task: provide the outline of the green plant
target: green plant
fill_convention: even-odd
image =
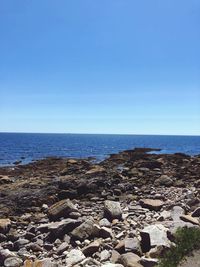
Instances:
[[[162,259],[160,259],[158,267],[177,267],[181,260],[191,252],[196,249],[200,249],[200,228],[188,228],[184,227],[186,228],[179,228],[176,233],[175,236],[175,246],[171,246],[171,247],[165,254]]]

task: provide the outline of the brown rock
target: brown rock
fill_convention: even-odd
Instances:
[[[149,208],[147,209],[152,210],[159,211],[161,209],[164,204],[164,202],[160,200],[156,199],[143,199],[139,201],[141,202],[140,203],[143,208]]]
[[[48,213],[49,217],[54,220],[63,217],[68,217],[68,215],[72,212],[77,211],[76,207],[73,204],[69,199],[65,199],[56,203],[49,208]]]
[[[129,253],[123,254],[121,255],[118,261],[118,263],[120,263],[125,267],[144,267],[139,263],[141,258],[137,255],[131,252],[127,252]]]
[[[193,217],[190,215],[184,215],[180,216],[180,219],[186,222],[193,223],[191,224],[199,225],[200,224],[198,219],[194,217]]]
[[[0,233],[5,234],[9,232],[11,225],[11,220],[9,219],[0,219]]]
[[[100,242],[97,240],[91,243],[87,246],[85,248],[84,247],[82,251],[85,256],[90,256],[97,252],[98,251],[100,246]]]

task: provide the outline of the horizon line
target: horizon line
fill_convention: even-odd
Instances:
[[[76,133],[72,132],[25,132],[21,131],[17,132],[13,131],[14,132],[4,131],[0,131],[0,134],[49,134],[72,135],[118,135],[135,136],[170,136],[183,136],[188,137],[186,136],[196,137],[200,137],[200,133],[199,135],[197,134],[160,134],[158,133],[152,134],[128,133],[93,133],[83,132],[79,133],[75,132]]]

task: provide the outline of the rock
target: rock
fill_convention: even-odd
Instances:
[[[7,258],[4,262],[4,266],[7,267],[21,267],[23,262],[20,258],[16,257],[11,257]]]
[[[99,225],[102,227],[111,227],[111,223],[105,218],[104,218],[99,221]]]
[[[49,235],[50,239],[62,238],[64,235],[70,232],[80,225],[82,223],[81,221],[68,218],[58,222],[54,222],[47,224],[40,225],[38,228],[39,231],[44,232],[49,232]]]
[[[100,242],[97,240],[93,242],[88,245],[89,246],[84,247],[82,251],[85,256],[90,256],[97,252],[98,251],[100,246]]]
[[[200,207],[197,208],[192,212],[191,216],[194,217],[200,217]]]
[[[27,260],[24,262],[24,266],[22,267],[57,267],[57,264],[53,263],[52,260],[53,259],[47,258],[41,260],[37,260],[34,262],[31,260]]]
[[[152,247],[159,246],[169,247],[170,246],[170,242],[167,236],[167,233],[168,229],[162,225],[160,224],[156,224],[158,225],[151,225],[146,227],[140,232],[141,238],[141,247],[143,252],[148,252]]]
[[[103,250],[102,252],[101,250],[100,257],[101,262],[109,260],[111,256],[111,253],[107,250]]]
[[[76,249],[72,249],[67,256],[66,261],[66,267],[70,267],[75,265],[79,263],[85,259],[85,256],[84,255],[80,250]]]
[[[141,199],[140,201],[140,205],[144,208],[149,208],[147,209],[152,210],[159,211],[161,209],[164,204],[164,202],[160,200],[156,199]]]
[[[143,266],[139,263],[140,261],[140,257],[137,255],[131,252],[127,252],[129,253],[123,254],[121,255],[118,261],[120,263],[125,267],[141,267]]]
[[[30,243],[31,242],[27,239],[22,238],[18,239],[15,243],[14,241],[14,246],[16,250],[18,250],[26,245]]]
[[[180,221],[180,216],[185,214],[185,212],[183,208],[179,206],[174,206],[172,209],[171,214],[171,218],[172,216],[173,221]]]
[[[110,263],[106,263],[100,266],[103,267],[125,267],[123,265],[119,264]]]
[[[69,245],[67,242],[63,242],[58,248],[57,251],[58,255],[62,254],[64,251],[68,249]]]
[[[102,227],[100,230],[99,235],[100,237],[105,238],[110,238],[108,237],[113,238],[113,233],[111,229],[106,227]]]
[[[11,257],[16,257],[16,255],[13,251],[12,253],[9,249],[0,249],[0,265],[3,265],[5,259]]]
[[[0,219],[0,233],[5,234],[9,232],[11,225],[11,220],[9,219]]]
[[[111,261],[112,263],[116,263],[119,259],[120,258],[120,254],[115,250],[112,250],[111,257]]]
[[[136,238],[126,238],[124,242],[125,250],[127,252],[132,252],[138,255],[141,255],[141,251],[140,244],[139,240],[135,237]]]
[[[140,263],[143,265],[141,266],[148,267],[154,267],[158,266],[158,259],[154,259],[142,257]]]
[[[80,240],[89,239],[87,238],[95,237],[99,236],[100,229],[95,223],[93,219],[88,219],[79,226],[73,230],[71,234],[73,238]]]
[[[161,177],[155,180],[155,185],[168,186],[172,186],[173,184],[173,178],[172,180],[169,176],[165,175],[161,175]]]
[[[104,203],[104,211],[105,217],[109,219],[110,220],[117,219],[121,219],[122,217],[122,212],[121,207],[119,202],[107,200]]]
[[[66,218],[72,212],[77,211],[77,210],[73,203],[68,199],[65,199],[58,202],[51,206],[48,210],[48,214],[50,219],[54,220],[58,219],[62,217]]]
[[[191,216],[192,215],[182,215],[181,214],[180,219],[186,222],[193,223],[191,224],[199,225],[200,223],[199,219],[196,218]]]

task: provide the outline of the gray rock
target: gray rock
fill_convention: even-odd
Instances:
[[[121,219],[122,217],[122,212],[121,207],[119,202],[107,200],[104,203],[104,211],[105,217],[109,219],[110,220],[117,219]]]
[[[23,262],[20,258],[16,257],[11,257],[7,258],[4,262],[4,266],[7,267],[21,267],[21,266]]]
[[[65,250],[68,250],[66,249],[70,246],[69,245],[67,242],[63,242],[58,248],[57,251],[58,255],[62,254]]]
[[[102,227],[111,227],[111,223],[105,218],[104,218],[99,221],[99,225]]]
[[[84,255],[80,250],[76,249],[72,249],[67,256],[66,261],[66,267],[70,267],[75,265],[79,263],[86,258],[85,257]]]
[[[171,214],[171,218],[172,216],[173,221],[180,221],[180,216],[185,214],[185,212],[183,208],[179,206],[174,206],[172,209]]]
[[[111,253],[107,250],[103,250],[102,252],[101,250],[100,257],[101,262],[109,260],[111,256]]]
[[[125,251],[128,252],[132,252],[138,255],[141,255],[141,249],[139,240],[135,237],[136,238],[126,238],[124,241]]]
[[[79,226],[73,230],[71,234],[73,238],[80,240],[89,239],[87,238],[95,237],[99,236],[100,228],[95,224],[94,220],[90,219],[88,219]]]
[[[167,236],[167,233],[168,229],[162,225],[160,224],[156,224],[158,225],[151,225],[146,227],[140,232],[141,238],[141,247],[143,252],[148,252],[152,247],[159,246],[169,247],[170,246],[170,242]]]

